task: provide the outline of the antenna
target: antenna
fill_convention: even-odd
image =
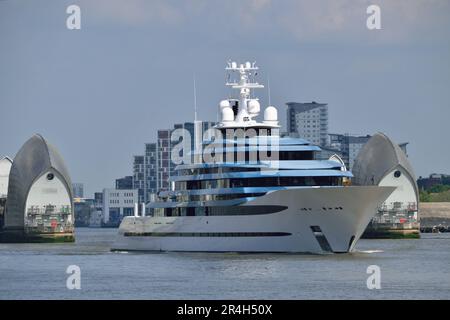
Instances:
[[[201,155],[202,147],[201,149],[202,141],[202,122],[197,120],[197,101],[196,86],[196,82],[195,71],[193,77],[194,100],[194,148],[195,152],[194,157],[194,163],[201,163],[202,156]]]
[[[227,80],[226,86],[239,90],[240,94],[239,106],[239,110],[237,115],[235,115],[235,122],[247,122],[251,123],[252,119],[257,114],[249,114],[248,109],[248,104],[252,97],[253,96],[252,91],[253,89],[264,88],[264,86],[259,84],[255,81],[254,77],[252,78],[253,71],[257,72],[258,68],[254,65],[247,61],[247,62],[239,64],[239,66],[237,62],[229,62],[225,69],[229,72],[238,74],[238,79],[232,79],[230,83]]]
[[[196,85],[196,81],[195,72],[193,75],[193,82],[194,98],[194,121],[197,121],[197,102]]]
[[[270,78],[269,75],[267,80],[268,82],[268,94],[269,106],[271,106],[271,97],[270,82]]]

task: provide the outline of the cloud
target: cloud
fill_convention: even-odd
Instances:
[[[114,0],[102,0],[90,1],[86,0],[80,3],[80,6],[88,11],[90,15],[97,19],[111,23],[123,24],[127,26],[142,26],[151,23],[170,25],[176,25],[183,22],[183,9],[184,5],[172,1],[156,0],[149,1],[141,0],[132,0],[128,1]]]
[[[449,27],[448,16],[450,12],[450,1],[446,0],[373,0],[356,1],[352,0],[229,0],[225,1],[213,0],[131,0],[125,1],[113,0],[86,1],[81,3],[92,16],[103,21],[131,26],[143,26],[158,27],[173,26],[195,30],[200,33],[231,33],[264,37],[270,34],[290,39],[295,42],[307,42],[352,41],[382,43],[406,42],[419,39],[432,30],[436,37],[446,36]],[[382,30],[370,31],[366,28],[367,7],[372,4],[378,4],[381,9]]]
[[[433,0],[429,1],[413,0],[398,0],[394,1],[388,0],[369,1],[339,0],[323,0],[321,1],[280,1],[285,5],[277,16],[277,20],[283,28],[299,41],[312,40],[316,41],[334,39],[340,41],[361,40],[390,43],[397,41],[408,41],[420,35],[421,31],[432,29],[444,24],[448,29],[447,17],[450,12],[450,2],[445,0]],[[381,10],[382,31],[369,31],[366,27],[366,20],[368,16],[365,9],[372,4],[377,4]],[[441,33],[447,33],[446,29],[442,28]]]

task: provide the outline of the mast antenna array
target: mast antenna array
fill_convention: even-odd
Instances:
[[[264,109],[264,122],[259,122],[255,119],[259,114],[261,110],[259,99],[253,94],[253,90],[264,88],[264,85],[257,82],[256,78],[259,69],[254,62],[239,63],[229,60],[225,68],[227,72],[226,82],[226,86],[239,91],[239,96],[235,99],[229,98],[220,102],[219,107],[222,116],[222,120],[218,125],[219,127],[238,128],[258,127],[259,126],[274,128],[279,128],[277,117],[277,111],[275,107],[271,106]]]
[[[256,65],[256,61],[252,63],[248,62],[239,64],[229,60],[225,69],[229,72],[227,79],[226,85],[233,89],[237,89],[240,91],[239,108],[239,112],[236,118],[236,122],[247,122],[252,120],[250,119],[259,113],[259,103],[257,103],[258,98],[252,98],[252,90],[255,89],[264,88],[264,86],[256,82],[255,76],[259,69]],[[255,101],[257,104],[257,110],[250,110],[251,106],[255,106]]]

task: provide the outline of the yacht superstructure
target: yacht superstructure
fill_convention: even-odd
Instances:
[[[173,188],[160,194],[163,201],[148,203],[147,208],[153,212],[153,216],[125,217],[120,226],[117,239],[113,246],[113,250],[235,252],[282,252],[327,253],[352,251],[377,208],[395,188],[372,186],[350,186],[351,174],[337,156],[324,160],[316,160],[315,157],[320,148],[303,139],[280,136],[277,111],[276,107],[268,106],[264,111],[264,119],[259,123],[255,118],[260,114],[260,103],[251,90],[264,87],[254,79],[258,68],[252,63],[238,64],[230,61],[225,70],[236,76],[237,80],[228,80],[226,84],[240,93],[236,99],[227,99],[220,102],[221,121],[194,150],[191,160],[177,166],[177,175],[171,178]]]

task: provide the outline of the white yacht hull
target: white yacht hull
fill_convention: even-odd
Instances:
[[[279,205],[287,208],[276,213],[264,214],[212,216],[152,217],[126,217],[121,223],[116,240],[111,250],[128,251],[180,251],[203,252],[279,252],[302,253],[340,253],[352,251],[357,241],[376,212],[376,208],[396,189],[392,187],[362,186],[352,186],[350,187],[329,187],[303,188],[274,191],[247,203],[244,205]],[[230,211],[237,207],[229,206]]]

